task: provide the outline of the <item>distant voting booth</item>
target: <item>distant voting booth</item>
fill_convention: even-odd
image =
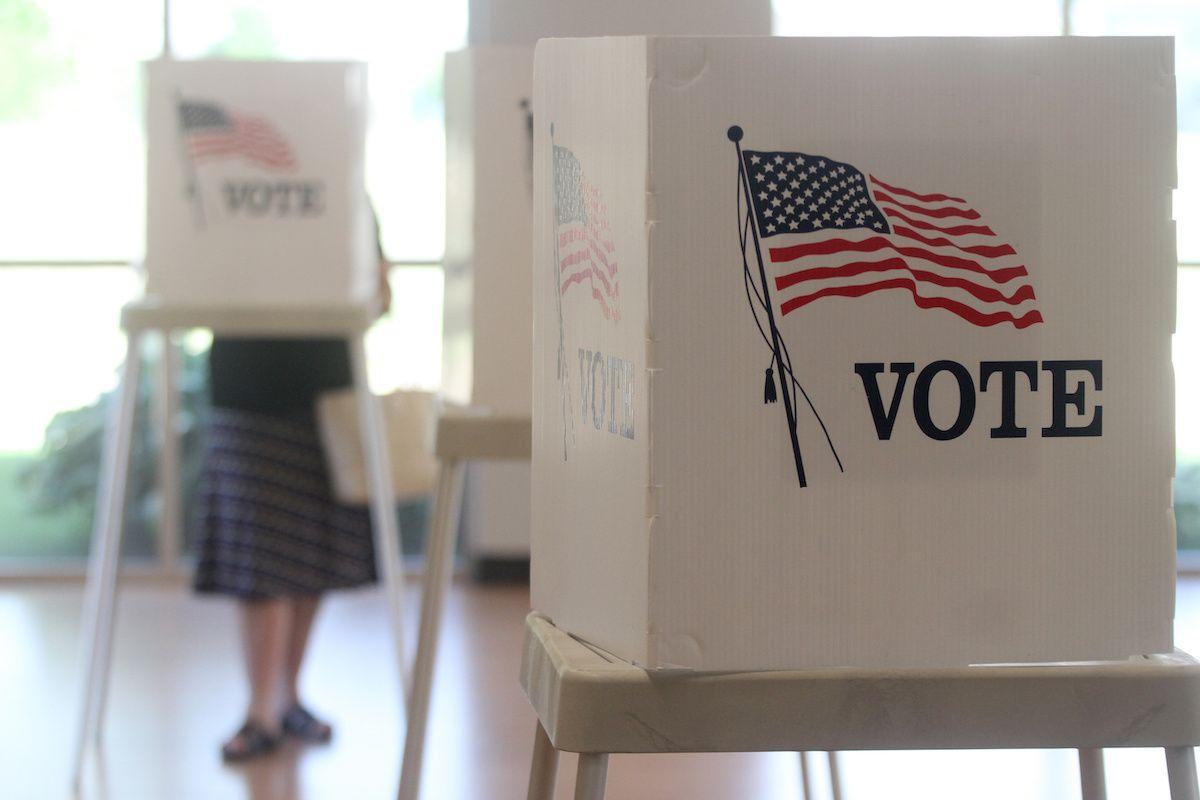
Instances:
[[[1176,276],[1171,198],[1175,177],[1174,79],[1170,39],[801,39],[632,37],[540,42],[535,59],[533,606],[563,630],[644,667],[713,670],[925,666],[1116,659],[1171,651],[1174,590],[1172,335]]]
[[[448,397],[488,408],[499,414],[529,416],[531,406],[532,324],[531,262],[533,109],[532,98],[533,47],[483,45],[447,54],[445,64],[447,188],[443,361],[443,387]],[[527,558],[529,518],[529,466],[527,462],[496,462],[471,465],[466,520],[472,552],[482,558]]]
[[[248,306],[363,305],[375,292],[376,257],[371,213],[364,189],[366,89],[365,65],[348,63],[159,60],[146,64],[148,156],[146,273],[148,294],[165,304]]]
[[[124,306],[121,323],[127,335],[126,356],[105,437],[86,594],[80,719],[73,764],[73,784],[78,790],[86,756],[102,729],[111,654],[123,517],[144,340],[149,334],[163,336],[161,469],[164,503],[164,548],[176,528],[180,482],[172,334],[204,326],[219,336],[284,337],[335,336],[346,339],[357,415],[342,437],[360,436],[359,447],[343,446],[365,461],[377,573],[385,586],[402,696],[407,703],[402,574],[388,431],[382,406],[369,390],[364,338],[376,312],[378,283],[375,228],[364,188],[365,68],[362,64],[158,60],[145,65],[148,138],[146,296]]]
[[[469,47],[445,56],[445,108],[447,167],[443,388],[448,397],[508,415],[529,415],[531,407],[532,284],[532,158],[533,122],[538,113],[532,100],[533,46],[540,38],[644,33],[710,35],[769,35],[772,14],[769,0],[620,0],[598,4],[581,0],[471,0]],[[470,466],[465,524],[472,553],[483,558],[527,558],[529,551],[529,466],[523,463],[492,462]]]

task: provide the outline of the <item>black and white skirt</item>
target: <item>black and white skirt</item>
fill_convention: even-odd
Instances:
[[[316,595],[328,590],[360,586],[377,580],[368,510],[338,504],[333,498],[326,463],[312,412],[301,412],[285,417],[214,407],[210,425],[200,486],[197,533],[197,563],[194,585],[197,592],[224,594],[246,599]]]

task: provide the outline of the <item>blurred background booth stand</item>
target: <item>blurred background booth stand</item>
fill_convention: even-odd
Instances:
[[[438,420],[435,451],[440,464],[437,486],[434,521],[427,550],[418,640],[408,705],[407,728],[399,794],[400,800],[415,800],[419,796],[430,702],[443,605],[451,582],[466,463],[474,461],[529,463],[532,425],[529,417],[496,415],[491,413],[458,411],[445,414]]]
[[[73,765],[73,785],[78,786],[89,745],[100,742],[112,653],[122,529],[143,340],[149,335],[161,334],[169,351],[172,332],[205,327],[217,334],[257,337],[345,336],[348,344],[370,490],[370,506],[377,572],[385,585],[402,696],[408,697],[402,625],[403,580],[399,552],[399,536],[386,425],[379,401],[369,389],[363,336],[376,317],[378,309],[368,304],[319,307],[242,307],[162,304],[150,299],[130,304],[123,309],[121,322],[128,339],[125,364],[109,411],[85,595],[82,700]],[[175,434],[170,415],[164,417],[168,442]],[[178,494],[180,487],[178,480],[164,487],[167,494]],[[177,447],[167,446],[165,454],[177,453]],[[178,470],[168,466],[166,472],[177,476]]]

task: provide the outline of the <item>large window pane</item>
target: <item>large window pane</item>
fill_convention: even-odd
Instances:
[[[441,352],[443,275],[441,267],[431,265],[422,267],[407,267],[392,269],[390,277],[393,298],[390,313],[377,322],[368,334],[367,347],[372,387],[376,393],[385,393],[398,389],[437,390],[441,384]]]
[[[139,61],[156,56],[162,39],[161,0],[108,0],[102,3],[85,3],[74,0],[1,0],[0,5],[0,168],[4,189],[0,194],[0,260],[93,259],[128,259],[141,252],[144,226],[144,162]]]
[[[1200,550],[1200,416],[1197,412],[1200,407],[1200,316],[1196,313],[1200,308],[1200,268],[1180,268],[1179,273],[1177,331],[1174,338],[1173,353],[1176,376],[1176,418],[1177,465],[1175,488],[1175,501],[1178,539],[1181,549]]]
[[[176,55],[187,58],[209,57],[360,60],[368,62],[371,100],[367,172],[368,187],[380,217],[384,248],[391,259],[440,261],[444,246],[444,136],[442,122],[442,63],[444,53],[466,42],[466,1],[458,0],[420,5],[408,3],[381,3],[370,0],[345,0],[334,7],[323,4],[302,4],[284,0],[176,0],[172,6],[172,39]]]
[[[114,387],[125,344],[118,327],[119,308],[138,291],[134,274],[126,268],[9,268],[0,270],[0,339],[10,344],[0,350],[0,370],[6,387],[4,413],[0,417],[0,559],[77,557],[86,553],[99,463],[99,449],[107,399]],[[144,421],[136,438],[125,551],[145,555],[151,551],[155,509],[150,492],[153,480]],[[142,420],[146,419],[147,379],[142,386]]]
[[[0,268],[0,338],[22,344],[0,349],[0,368],[10,388],[0,421],[0,564],[29,559],[79,559],[87,553],[99,468],[102,428],[126,342],[118,327],[119,308],[138,293],[138,279],[129,268],[41,268]],[[379,393],[401,388],[434,389],[439,385],[442,275],[439,266],[394,269],[391,277],[394,299],[392,311],[369,332],[368,351],[373,387]],[[151,396],[158,387],[158,342],[150,341],[139,389],[125,532],[125,553],[141,557],[155,554],[161,504],[157,483],[158,434]],[[183,486],[195,487],[208,408],[207,359],[210,333],[195,330],[182,338],[179,381],[181,416]],[[428,504],[421,501],[403,504],[399,510],[406,553],[422,552]],[[185,492],[184,524],[192,520],[195,497]]]

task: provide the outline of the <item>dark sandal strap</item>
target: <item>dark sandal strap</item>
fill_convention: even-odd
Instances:
[[[232,762],[245,761],[270,752],[278,745],[278,737],[260,724],[248,719],[235,734],[233,738],[222,747],[222,755],[225,761]]]
[[[330,726],[317,718],[309,710],[298,704],[293,706],[284,713],[281,720],[281,727],[284,733],[305,741],[316,742],[326,742],[331,738],[332,730]]]

